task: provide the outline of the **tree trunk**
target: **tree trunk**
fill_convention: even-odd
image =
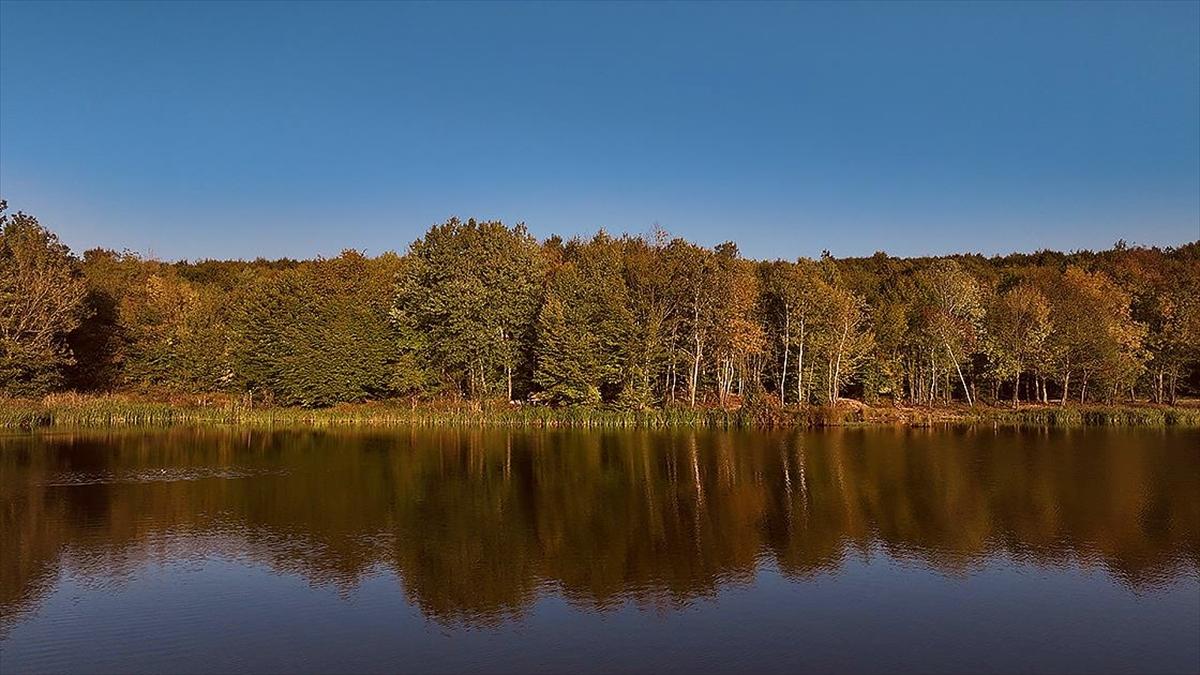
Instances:
[[[829,359],[827,362],[827,389],[826,394],[827,398],[827,402],[832,403],[831,393],[832,387],[833,360]]]
[[[797,363],[797,405],[804,404],[804,393],[803,389],[804,377],[804,363],[806,316],[802,316],[800,323],[800,340]]]
[[[693,408],[695,406],[698,384],[698,380],[702,353],[701,348],[701,341],[698,331],[695,335],[695,349],[691,377],[690,404]]]
[[[781,406],[786,406],[786,382],[788,367],[790,348],[790,307],[785,306],[784,354],[779,386],[780,400]]]
[[[967,399],[968,405],[973,407],[974,403],[972,399],[971,393],[968,387],[958,362],[948,342],[945,345],[958,373],[959,378],[964,390],[964,394]]]
[[[931,349],[930,358],[931,370],[929,388],[928,406],[932,407],[934,405],[936,397],[937,375],[934,349]]]
[[[840,378],[842,357],[844,352],[850,326],[849,321],[843,322],[843,332],[840,340],[838,346],[837,358],[832,380],[831,402],[836,403],[840,394]]]
[[[722,408],[727,407],[728,399],[732,392],[732,387],[734,372],[733,361],[732,357],[725,357],[718,366],[718,372],[720,396],[720,401]]]

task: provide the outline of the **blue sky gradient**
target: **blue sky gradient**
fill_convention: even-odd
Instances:
[[[345,247],[401,251],[430,225],[452,215],[526,222],[534,233],[645,232],[655,224],[706,245],[733,238],[752,257],[851,255],[1102,248],[1119,239],[1169,246],[1200,238],[1200,3],[684,4],[0,3],[0,192],[13,206],[36,214],[77,251],[99,245],[176,258],[330,255]]]

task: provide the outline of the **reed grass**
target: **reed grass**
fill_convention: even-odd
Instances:
[[[0,428],[21,429],[64,427],[167,426],[181,424],[271,426],[308,425],[317,427],[347,425],[372,426],[395,426],[416,425],[565,427],[580,428],[656,428],[708,426],[725,428],[750,426],[750,418],[742,412],[717,409],[675,407],[661,410],[632,411],[611,409],[551,408],[540,406],[499,406],[482,409],[468,405],[427,407],[406,405],[402,403],[376,403],[338,406],[322,409],[275,407],[249,407],[235,401],[206,404],[146,401],[122,397],[58,395],[40,401],[0,399]]]
[[[1087,406],[1043,407],[1013,410],[993,409],[986,413],[986,421],[1015,426],[1051,426],[1056,427],[1079,426],[1143,426],[1158,427],[1181,426],[1200,426],[1200,408],[1185,407],[1093,405]]]
[[[862,406],[812,406],[786,409],[753,406],[732,410],[716,408],[674,406],[661,409],[636,411],[613,409],[504,405],[481,407],[468,404],[413,405],[406,402],[384,402],[344,405],[321,409],[245,406],[238,398],[158,401],[119,395],[58,394],[40,400],[0,399],[0,429],[15,429],[190,425],[289,426],[484,426],[596,428],[674,428],[701,427],[724,428],[816,427],[882,423],[918,426],[985,423],[1009,426],[1200,426],[1200,408],[1143,406],[1077,406],[1012,409],[982,406],[946,409],[875,409]]]

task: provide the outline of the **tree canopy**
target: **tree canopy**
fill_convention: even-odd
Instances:
[[[454,219],[433,227],[402,254],[365,255],[351,249],[332,259],[164,262],[97,248],[78,258],[31,215],[0,217],[0,391],[9,396],[35,396],[63,389],[228,392],[286,405],[320,406],[401,396],[640,408],[676,405],[736,406],[752,393],[784,405],[827,404],[846,397],[919,406],[947,403],[1144,399],[1169,404],[1200,385],[1200,242],[1162,249],[1118,244],[1109,250],[982,256],[832,258],[759,261],[745,258],[731,241],[712,248],[656,233],[537,241],[522,225]]]

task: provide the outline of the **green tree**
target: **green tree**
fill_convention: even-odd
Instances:
[[[556,290],[552,290],[547,296],[538,320],[537,368],[534,380],[541,390],[534,394],[534,400],[560,404],[595,404],[601,401],[600,389],[596,382],[602,378],[598,371],[596,342],[574,312],[570,312]]]
[[[761,289],[753,265],[741,257],[735,244],[725,243],[716,249],[714,273],[716,277],[713,290],[712,354],[716,377],[718,399],[723,406],[727,404],[737,381],[736,394],[741,394],[752,367],[766,348],[766,334],[756,314]]]
[[[674,357],[672,361],[671,389],[674,390],[676,364],[682,365],[686,376],[689,405],[695,406],[700,386],[702,367],[713,337],[716,300],[717,262],[712,251],[676,238],[664,249],[662,258],[671,282],[669,286],[670,302],[677,314],[678,322],[674,327],[671,343]]]
[[[71,386],[81,390],[112,390],[124,385],[124,366],[128,351],[128,337],[120,315],[120,302],[136,288],[143,288],[152,266],[129,251],[120,253],[103,249],[91,249],[84,253],[81,267],[87,286],[87,316],[69,338],[77,362],[71,367],[69,378]]]
[[[918,274],[917,284],[923,290],[921,322],[932,366],[936,368],[937,354],[942,353],[953,367],[969,404],[974,403],[962,369],[962,357],[973,351],[983,313],[979,283],[954,260],[938,260]],[[936,376],[931,380],[936,383]]]
[[[36,218],[20,212],[14,215],[4,214],[7,204],[0,200],[0,391],[13,396],[30,396],[44,394],[62,386],[66,370],[75,360],[67,338],[86,315],[85,297],[87,290],[76,260],[54,234],[39,224]]]
[[[139,385],[162,386],[175,390],[207,392],[223,388],[230,383],[229,344],[224,298],[211,287],[198,286],[183,279],[170,267],[153,263],[154,271],[117,303],[121,334],[125,341],[122,377],[124,382]]]
[[[826,365],[824,376],[826,403],[836,403],[846,382],[853,378],[868,359],[873,348],[873,338],[869,324],[869,308],[863,298],[848,290],[837,286],[830,286],[822,308],[823,317],[814,336],[815,352],[822,358]]]
[[[267,393],[278,403],[313,407],[385,397],[393,393],[392,384],[403,379],[397,370],[399,340],[390,310],[389,291],[398,263],[394,255],[372,260],[350,249],[334,259],[314,261],[249,282],[235,303],[237,310],[233,319],[235,377],[242,388]]]
[[[1107,390],[1107,398],[1113,398],[1117,389],[1126,387],[1140,374],[1145,358],[1142,343],[1145,333],[1145,326],[1133,320],[1130,307],[1130,296],[1103,273],[1088,271],[1071,265],[1062,275],[1052,271],[1043,272],[1038,278],[1042,293],[1050,300],[1052,329],[1048,338],[1049,352],[1054,357],[1050,367],[1062,383],[1062,402],[1066,402],[1073,375],[1079,375],[1079,395],[1081,402],[1087,399],[1088,384],[1098,383]]]
[[[830,296],[830,289],[811,260],[802,259],[794,263],[779,260],[765,265],[762,271],[761,313],[768,333],[773,335],[777,343],[776,353],[780,366],[777,378],[777,388],[781,404],[787,405],[789,374],[793,368],[795,372],[795,399],[797,403],[805,403],[805,383],[806,351],[811,344],[814,327],[821,322],[819,315],[822,301]]]
[[[642,408],[650,405],[657,399],[663,403],[671,398],[674,388],[674,341],[679,332],[680,309],[675,302],[676,297],[672,290],[672,280],[664,260],[664,251],[668,237],[663,230],[657,230],[650,236],[622,238],[622,274],[624,278],[633,333],[628,344],[626,367],[628,386],[623,395],[624,401],[629,407]],[[652,383],[662,383],[657,389],[661,395],[655,396]]]
[[[498,222],[461,221],[454,219],[430,229],[423,238],[412,243],[396,287],[394,311],[409,318],[416,330],[425,336],[420,357],[431,366],[442,382],[475,399],[486,397],[500,385],[512,401],[518,379],[529,380],[533,370],[531,355],[535,320],[541,303],[545,267],[541,247],[521,224],[511,229]]]
[[[1179,284],[1164,293],[1161,303],[1161,319],[1153,336],[1152,364],[1154,368],[1154,378],[1151,390],[1154,400],[1160,403],[1166,402],[1173,405],[1177,403],[1179,380],[1190,370],[1194,371],[1200,363],[1200,274],[1193,265],[1192,274],[1181,277]]]
[[[596,391],[598,400],[637,407],[641,404],[636,388],[642,376],[635,370],[638,364],[636,333],[625,280],[622,274],[623,260],[623,245],[602,232],[588,241],[573,240],[562,247],[548,282],[547,298],[539,318],[535,383],[547,391],[535,397],[542,400],[582,401],[558,395],[563,389],[562,377],[582,378],[586,386],[566,386],[572,391]],[[569,369],[562,368],[561,355],[567,351],[580,361]]]
[[[1050,305],[1041,292],[1031,284],[1021,283],[995,298],[988,309],[984,342],[998,379],[1013,378],[1013,406],[1017,405],[1019,398],[1019,388],[1017,380],[1025,369],[1046,357],[1046,343],[1051,331],[1050,314]]]
[[[1200,246],[1193,244],[1175,249],[1128,247],[1122,244],[1100,255],[1099,267],[1130,295],[1130,308],[1133,319],[1146,326],[1147,333],[1144,342],[1146,353],[1147,395],[1156,402],[1175,402],[1178,382],[1200,363],[1200,317],[1197,310],[1200,294]]]

